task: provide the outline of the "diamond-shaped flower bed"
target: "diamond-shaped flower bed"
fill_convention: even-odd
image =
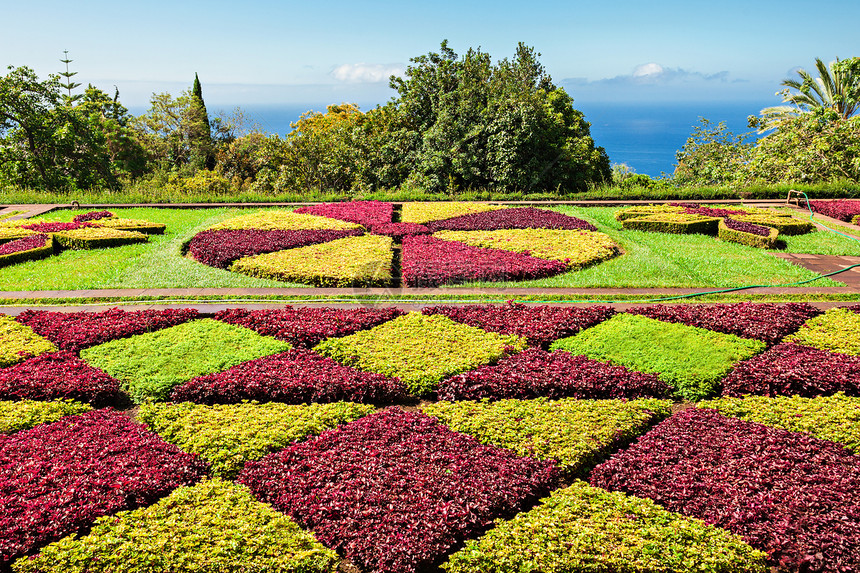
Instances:
[[[793,341],[799,344],[839,353],[853,355],[860,355],[860,314],[844,308],[834,308],[829,310],[823,315],[811,319],[804,324],[797,333],[785,340]]]
[[[378,201],[353,201],[351,202],[321,204],[298,208],[294,212],[314,215],[336,219],[359,224],[367,228],[377,225],[391,223],[393,215],[394,204]]]
[[[235,217],[214,225],[210,229],[214,230],[221,229],[248,229],[277,230],[340,230],[361,228],[359,224],[308,214],[301,214],[288,211],[262,211],[252,214]]]
[[[71,401],[64,401],[46,402],[26,400],[22,401],[10,401],[0,400],[0,434],[7,434],[31,428],[40,424],[54,422],[65,416],[78,414],[92,410],[89,405]]]
[[[713,393],[722,378],[740,361],[751,357],[766,349],[763,342],[738,337],[680,324],[668,323],[636,315],[619,314],[609,320],[581,332],[574,336],[556,341],[550,348],[586,356],[596,360],[606,361],[645,373],[653,373],[675,388],[679,395],[689,400],[701,399]]]
[[[507,517],[529,506],[557,484],[557,471],[550,463],[516,456],[512,451],[482,445],[469,436],[450,431],[427,415],[390,408],[247,464],[237,481],[249,486],[257,498],[292,516],[300,525],[312,530],[320,541],[368,571],[392,573],[413,572],[438,562],[456,544],[487,529],[495,518]]]
[[[500,335],[455,322],[443,316],[425,316],[418,313],[410,313],[376,327],[342,338],[325,340],[314,349],[319,353],[332,358],[348,366],[397,378],[403,381],[411,394],[418,396],[432,392],[444,377],[494,362],[511,353],[524,350],[528,344],[524,338],[511,335]]]
[[[56,351],[56,346],[48,340],[37,334],[28,326],[18,323],[14,318],[4,315],[0,315],[0,367],[6,367],[23,361],[28,357]]]
[[[503,206],[469,202],[407,202],[402,205],[401,222],[424,224],[429,222],[457,217],[470,214],[505,209]]]
[[[222,371],[243,362],[291,349],[289,344],[270,337],[262,336],[251,330],[210,319],[203,319],[189,322],[163,330],[113,341],[83,350],[80,356],[89,363],[107,372],[125,384],[132,399],[139,403],[149,400],[164,400],[174,386],[198,376]]]
[[[434,231],[445,230],[485,230],[535,228],[550,229],[579,229],[597,231],[595,226],[583,220],[553,211],[528,207],[522,208],[510,208],[479,213],[475,213],[428,223],[428,227]]]

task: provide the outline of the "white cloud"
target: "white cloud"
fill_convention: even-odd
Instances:
[[[636,67],[633,72],[632,77],[643,77],[659,75],[664,73],[664,68],[660,64],[652,63],[643,64]]]
[[[355,64],[343,64],[336,67],[332,70],[331,75],[336,79],[340,81],[356,83],[372,83],[387,82],[391,75],[401,75],[405,70],[405,66],[401,64],[374,64],[359,63]]]

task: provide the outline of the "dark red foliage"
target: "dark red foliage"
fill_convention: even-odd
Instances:
[[[641,373],[560,351],[550,352],[537,348],[530,348],[519,354],[503,359],[497,365],[483,367],[443,380],[436,394],[440,400],[525,399],[544,397],[554,399],[569,397],[580,399],[601,399],[651,397],[663,398],[671,396],[672,390],[655,375]]]
[[[411,572],[438,562],[454,545],[489,528],[494,518],[509,516],[532,504],[558,484],[558,470],[549,462],[519,457],[509,450],[484,446],[471,437],[452,431],[422,413],[389,408],[247,464],[237,480],[251,488],[257,498],[292,516],[302,526],[312,530],[319,540],[368,571],[392,573]]]
[[[356,223],[371,229],[374,225],[391,223],[393,214],[393,204],[387,202],[373,201],[355,201],[351,202],[321,204],[298,208],[294,212],[303,213],[332,218]]]
[[[476,247],[453,241],[444,241],[428,236],[408,236],[403,238],[401,266],[402,279],[408,287],[434,287],[442,284],[463,282],[477,280],[496,281],[536,279],[551,276],[567,271],[567,265],[560,261],[540,259],[523,254],[495,249]]]
[[[838,199],[836,200],[818,200],[810,201],[811,208],[814,212],[822,214],[829,217],[844,221],[849,222],[856,216],[860,215],[860,200],[852,200]]]
[[[740,396],[746,394],[774,396],[783,395],[795,395],[810,397],[833,394],[840,391],[850,395],[860,396],[860,357],[836,353],[792,343],[784,343],[775,346],[766,352],[738,364],[723,381],[723,396]]]
[[[740,209],[731,209],[715,208],[693,204],[673,203],[670,205],[683,207],[686,214],[696,214],[708,217],[713,217],[720,218],[729,217],[733,215],[742,215],[747,214],[747,211]]]
[[[22,228],[36,231],[42,233],[49,233],[65,231],[77,229],[85,227],[92,227],[93,225],[89,223],[69,222],[42,222],[22,226]]]
[[[860,570],[860,467],[857,456],[838,444],[802,434],[721,416],[714,410],[690,408],[661,423],[632,446],[594,469],[590,478],[592,485],[651,499],[669,509],[725,528],[741,536],[752,546],[767,552],[771,566],[792,571],[846,573]]]
[[[183,452],[122,413],[106,409],[72,416],[10,435],[0,436],[0,567],[66,535],[89,527],[98,517],[151,504],[180,486],[193,484],[207,474],[207,464],[198,457]]]
[[[396,240],[402,240],[404,236],[423,235],[431,233],[431,229],[424,225],[413,223],[404,223],[400,222],[398,223],[377,224],[372,227],[373,234],[390,236]]]
[[[119,381],[100,370],[89,365],[70,351],[62,351],[55,353],[49,353],[34,357],[15,365],[0,370],[0,400],[47,400],[72,399],[99,407],[110,405],[119,406],[128,404],[128,396],[121,390]]]
[[[628,312],[668,322],[685,324],[723,333],[736,335],[744,338],[761,340],[769,345],[775,344],[785,337],[797,331],[805,321],[823,312],[808,303],[791,303],[783,304],[742,302],[744,303],[704,305],[655,305],[631,308]]]
[[[280,309],[251,310],[241,309],[228,309],[217,313],[214,318],[229,323],[249,328],[261,334],[278,338],[300,347],[310,347],[327,338],[347,336],[361,330],[369,329],[404,314],[402,310],[394,308],[365,308],[351,309],[296,307],[286,306]]]
[[[579,229],[595,231],[596,227],[584,220],[552,211],[530,207],[505,209],[469,214],[448,219],[431,222],[427,224],[434,232],[440,230],[487,230],[510,229],[539,228],[544,229]]]
[[[62,349],[74,352],[112,340],[162,329],[173,326],[198,318],[199,314],[195,309],[178,309],[127,311],[114,308],[101,312],[76,312],[70,313],[26,310],[17,317],[17,321],[30,327],[38,334],[48,339]]]
[[[326,242],[349,236],[362,235],[362,230],[301,230],[297,231],[245,229],[241,230],[220,229],[202,231],[193,237],[189,244],[189,252],[196,261],[218,268],[228,269],[234,261],[246,256],[250,256]]]
[[[573,335],[581,330],[595,325],[613,316],[615,312],[611,307],[605,306],[576,307],[530,306],[509,302],[504,305],[433,306],[422,309],[422,313],[426,315],[441,314],[456,321],[488,331],[504,334],[514,334],[527,338],[529,344],[546,347],[555,340]]]
[[[105,210],[100,211],[93,211],[83,214],[78,215],[73,218],[73,221],[79,223],[113,217],[115,213]]]
[[[404,384],[400,380],[388,378],[379,374],[364,372],[344,366],[333,360],[304,349],[294,349],[287,352],[265,357],[240,364],[222,372],[195,378],[174,389],[170,399],[175,402],[188,401],[207,404],[224,403],[237,403],[243,400],[255,400],[261,402],[275,401],[295,404],[346,401],[365,403],[389,403],[405,399],[407,394]]]
[[[856,313],[860,313],[860,304],[856,304],[858,305],[854,305],[846,307],[845,306],[846,309]]]
[[[770,228],[743,221],[739,221],[726,216],[724,220],[725,225],[730,229],[760,236],[769,236],[770,232]]]
[[[48,236],[43,234],[39,234],[35,235],[32,235],[5,243],[0,246],[0,256],[34,249],[44,247],[48,239]]]

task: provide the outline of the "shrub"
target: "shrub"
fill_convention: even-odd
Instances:
[[[98,227],[87,227],[52,233],[53,237],[62,247],[70,249],[95,249],[112,247],[148,241],[148,235],[135,231],[127,231]]]
[[[786,341],[793,341],[799,344],[840,353],[854,355],[860,355],[860,314],[844,308],[831,308],[822,315],[810,319],[793,335],[787,338]]]
[[[635,218],[627,218],[622,220],[622,229],[675,234],[694,234],[717,235],[720,218],[706,217],[701,215],[682,213],[666,213]]]
[[[195,483],[206,474],[206,465],[202,460],[181,451],[121,413],[109,410],[93,410],[0,438],[0,565],[4,565],[68,534],[90,526],[98,517],[150,504],[180,486]]]
[[[776,228],[766,227],[740,221],[735,221],[729,218],[720,221],[718,229],[718,239],[726,241],[741,244],[756,248],[769,249],[776,249],[778,242],[778,232]],[[764,235],[758,232],[752,232],[759,229],[763,229],[768,232]],[[746,225],[751,225],[751,227],[746,227]]]
[[[505,209],[505,207],[483,203],[463,202],[407,202],[403,204],[401,214],[401,222],[424,224],[434,221],[453,218],[469,214]]]
[[[765,343],[684,325],[669,323],[631,314],[619,314],[611,319],[571,337],[559,340],[551,346],[551,350],[562,350],[575,354],[581,354],[596,360],[608,361],[640,372],[653,373],[673,387],[679,395],[688,400],[702,399],[713,392],[721,380],[737,362],[751,357],[765,349]]]
[[[847,222],[851,222],[854,217],[860,215],[860,201],[854,200],[849,200],[840,199],[836,200],[814,200],[809,202],[811,208],[814,212],[822,214],[829,217]]]
[[[297,208],[294,213],[304,213],[351,222],[370,228],[376,225],[391,223],[393,214],[393,203],[378,201],[353,201],[349,202],[321,204]]]
[[[526,340],[520,337],[486,332],[477,328],[455,322],[443,316],[424,316],[418,313],[410,313],[376,327],[345,337],[323,341],[315,349],[318,353],[332,358],[345,365],[401,379],[411,394],[418,396],[434,391],[439,381],[445,377],[495,361],[513,352],[524,350],[527,345]]]
[[[21,559],[12,566],[15,573],[107,573],[157,571],[216,571],[220,573],[240,573],[252,571],[279,571],[295,573],[334,573],[339,560],[336,554],[319,544],[311,533],[301,530],[294,521],[262,503],[257,502],[245,487],[213,478],[189,487],[180,487],[152,506],[99,519],[89,533],[82,537],[71,535],[46,547],[32,559]]]
[[[416,571],[437,561],[458,542],[485,529],[494,518],[508,516],[528,506],[557,484],[557,472],[551,463],[518,457],[511,451],[481,445],[473,438],[453,432],[426,415],[389,408],[247,464],[237,481],[249,486],[257,498],[292,516],[301,526],[313,530],[319,540],[367,571],[396,573]]]
[[[727,529],[740,536],[753,547],[768,553],[768,564],[783,570],[842,572],[860,568],[860,522],[857,518],[857,508],[860,503],[860,469],[853,454],[840,445],[805,435],[721,416],[714,410],[690,408],[664,421],[630,447],[593,470],[590,479],[592,485],[651,499],[666,508]]]
[[[163,234],[167,225],[142,220],[119,218],[107,218],[101,219],[96,223],[98,227],[114,229],[126,231],[135,231],[146,234]]]
[[[643,433],[655,422],[669,415],[670,402],[657,400],[587,400],[565,399],[554,401],[539,398],[532,400],[522,400],[439,402],[421,407],[423,412],[434,417],[453,430],[473,436],[481,443],[511,449],[519,455],[555,461],[567,475],[581,474],[609,453]]]
[[[115,213],[105,210],[100,211],[92,211],[82,214],[77,215],[73,218],[73,222],[77,223],[81,223],[96,220],[102,220],[107,218],[111,218],[115,217]]]
[[[57,350],[53,343],[39,335],[26,325],[18,323],[14,318],[4,315],[0,315],[0,367],[6,367],[22,361],[31,356],[36,356],[49,352],[53,352]]]
[[[296,213],[289,211],[268,210],[228,219],[209,228],[212,230],[224,229],[243,230],[254,229],[263,230],[341,230],[360,229],[360,225],[334,219],[307,214]]]
[[[428,223],[428,225],[433,231],[448,230],[462,231],[481,230],[522,229],[529,228],[580,230],[597,231],[596,227],[590,223],[578,218],[547,210],[528,207],[512,208],[470,214]]]
[[[556,491],[539,506],[508,521],[499,521],[494,528],[478,540],[468,542],[442,566],[449,573],[500,573],[534,571],[545,573],[564,573],[576,571],[608,571],[628,573],[647,572],[684,573],[695,571],[712,573],[767,572],[764,553],[754,550],[739,538],[720,528],[667,511],[651,501],[591,487],[583,482],[574,482],[571,486]]]
[[[139,419],[168,442],[176,445],[184,451],[201,457],[211,464],[213,476],[233,479],[248,461],[259,459],[290,444],[373,412],[375,407],[340,401],[332,404],[290,405],[277,403],[259,404],[254,402],[237,404],[207,406],[185,402],[177,404],[143,404],[138,415]]]
[[[89,405],[71,401],[65,401],[45,402],[28,400],[20,401],[12,401],[0,400],[0,434],[8,434],[31,428],[40,424],[54,422],[65,416],[79,414],[91,410]]]
[[[52,255],[54,251],[53,239],[50,236],[41,234],[35,234],[23,238],[10,241],[0,245],[0,267],[27,261],[41,259]]]

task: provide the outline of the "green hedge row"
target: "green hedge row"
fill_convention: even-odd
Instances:
[[[149,235],[152,234],[163,234],[166,228],[165,224],[154,223],[143,220],[111,217],[97,220],[97,226],[102,227],[125,231],[135,231]]]
[[[747,222],[777,229],[779,235],[800,235],[808,233],[815,230],[814,224],[809,221],[798,219],[787,215],[781,216],[775,213],[754,214],[733,216],[732,218],[739,221]]]
[[[23,251],[16,252],[4,255],[0,255],[0,267],[11,265],[32,260],[37,260],[48,257],[54,254],[55,247],[53,237],[49,235],[43,246]]]
[[[718,224],[722,219],[691,214],[667,212],[668,213],[635,218],[630,218],[622,220],[622,229],[675,234],[695,234],[718,235]]]
[[[92,409],[90,405],[68,400],[42,402],[30,400],[14,401],[1,400],[0,405],[0,434],[7,434],[31,428],[37,425],[56,421],[65,416],[83,413]]]
[[[721,219],[718,226],[718,238],[725,241],[737,243],[753,247],[767,249],[775,249],[778,241],[778,230],[774,227],[769,227],[770,231],[769,236],[763,236],[745,232],[727,227],[724,221]]]
[[[142,233],[134,231],[127,231],[98,227],[83,227],[81,228],[51,233],[58,244],[65,248],[82,250],[107,248],[148,241],[148,236]]]

